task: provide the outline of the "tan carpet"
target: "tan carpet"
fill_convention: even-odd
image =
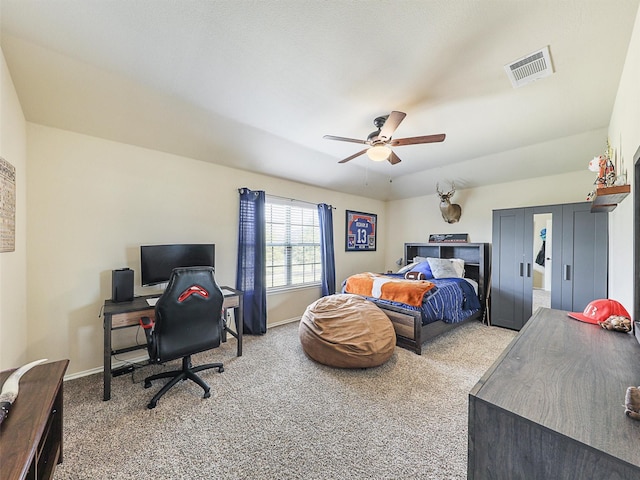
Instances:
[[[190,381],[176,386],[160,400],[155,410],[147,410],[146,404],[161,383],[144,390],[142,378],[163,367],[149,366],[113,380],[111,401],[102,401],[102,374],[98,374],[65,382],[64,462],[57,469],[55,479],[368,479],[466,479],[468,392],[513,338],[516,332],[472,322],[426,343],[422,357],[398,347],[387,364],[367,370],[340,370],[317,364],[305,356],[298,339],[298,323],[272,328],[264,336],[245,337],[244,356],[236,358],[234,339],[212,352],[194,356],[194,364],[223,360],[226,370],[221,374],[214,370],[201,374],[212,388],[212,398],[202,399],[202,390]]]

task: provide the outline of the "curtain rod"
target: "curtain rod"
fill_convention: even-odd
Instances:
[[[299,200],[286,197],[283,197],[267,193],[265,194],[269,197],[277,198],[283,200],[292,201],[305,204],[312,205],[317,207],[318,204],[306,201]],[[332,208],[330,209],[336,209],[332,205],[328,205]]]

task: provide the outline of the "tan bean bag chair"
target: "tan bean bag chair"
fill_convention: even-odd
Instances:
[[[337,294],[321,298],[308,306],[301,319],[299,327],[299,337],[304,351],[313,360],[326,365],[343,368],[362,368],[378,366],[387,361],[393,353],[396,342],[395,331],[391,322],[384,312],[372,302],[356,295],[346,294]]]

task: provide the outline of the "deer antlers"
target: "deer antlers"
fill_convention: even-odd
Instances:
[[[441,199],[444,198],[448,199],[452,197],[455,192],[455,183],[451,181],[451,190],[445,194],[439,189],[439,183],[436,184],[436,189],[437,193]]]
[[[453,223],[457,222],[460,218],[461,213],[461,209],[460,205],[451,203],[450,199],[455,192],[455,185],[452,181],[451,186],[451,190],[445,194],[439,190],[439,185],[437,182],[436,188],[438,195],[440,199],[440,209],[443,219],[448,223]]]

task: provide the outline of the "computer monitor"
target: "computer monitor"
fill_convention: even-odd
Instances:
[[[206,266],[215,267],[215,244],[173,244],[171,245],[145,245],[140,247],[141,271],[141,282],[142,286],[150,286],[168,282],[173,269],[179,267]]]

